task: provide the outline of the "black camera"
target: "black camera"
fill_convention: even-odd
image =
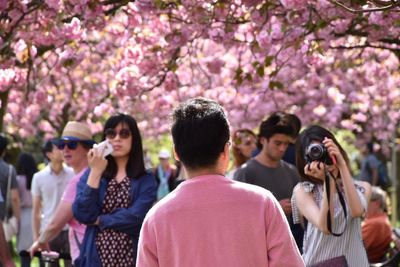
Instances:
[[[326,147],[322,144],[321,144],[313,143],[315,144],[311,144],[306,148],[305,153],[305,158],[308,163],[310,163],[313,161],[318,161],[326,164],[327,165],[331,165],[334,163],[333,162],[327,151]]]

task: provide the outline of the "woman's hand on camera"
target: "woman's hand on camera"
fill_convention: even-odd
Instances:
[[[320,180],[324,181],[325,177],[324,164],[321,162],[317,161],[313,161],[313,162],[306,164],[304,168],[304,173],[308,176],[313,177]]]
[[[323,141],[323,143],[327,150],[329,155],[332,159],[333,156],[335,159],[334,161],[336,161],[338,165],[338,167],[343,166],[347,166],[347,165],[339,149],[335,143],[330,139],[325,137],[325,138]]]

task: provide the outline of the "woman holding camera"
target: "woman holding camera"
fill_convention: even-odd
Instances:
[[[119,114],[109,118],[105,124],[103,135],[103,139],[107,139],[111,144],[113,148],[112,154],[106,157],[104,155],[105,147],[100,146],[89,151],[88,156],[90,171],[83,175],[77,186],[77,195],[73,205],[73,214],[78,221],[87,225],[84,239],[81,245],[80,254],[74,266],[107,266],[130,267],[135,266],[138,239],[141,226],[146,213],[151,207],[156,198],[157,184],[154,175],[145,172],[141,136],[135,119],[129,115]]]
[[[337,141],[331,132],[319,126],[311,126],[301,133],[296,144],[296,165],[302,181],[295,187],[292,198],[293,219],[295,223],[303,223],[305,230],[303,249],[303,257],[307,266],[346,266],[345,260],[349,266],[369,266],[365,249],[362,242],[361,229],[361,217],[365,214],[372,189],[368,183],[353,180],[349,170],[349,160],[346,153]],[[338,263],[342,265],[332,265]]]

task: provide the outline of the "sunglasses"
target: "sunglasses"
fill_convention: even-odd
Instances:
[[[67,142],[58,142],[56,145],[59,150],[63,150],[66,146],[69,150],[75,150],[77,147],[79,142],[77,141],[69,141]]]
[[[130,130],[125,128],[121,129],[118,133],[115,129],[109,128],[110,129],[106,129],[104,133],[106,138],[109,139],[113,139],[118,135],[121,137],[119,138],[125,139],[129,138],[131,134]]]

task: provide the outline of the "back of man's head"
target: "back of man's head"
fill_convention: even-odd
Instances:
[[[297,116],[294,114],[287,114],[286,113],[287,119],[292,126],[293,128],[293,133],[292,137],[295,138],[299,137],[298,136],[302,126],[301,121],[298,116]]]
[[[372,202],[377,201],[379,209],[384,212],[387,213],[389,212],[388,207],[388,200],[386,192],[380,188],[376,186],[372,186],[370,201]]]
[[[229,140],[229,123],[223,108],[217,102],[204,98],[195,98],[187,101],[179,105],[173,112],[173,122],[171,131],[176,152],[181,162],[186,168],[194,170],[214,166],[219,156],[224,150],[226,144]]]
[[[7,139],[3,134],[0,134],[0,156],[4,156],[3,155],[6,150],[8,144],[8,140]]]
[[[45,142],[42,147],[42,152],[44,157],[48,160],[49,160],[48,155],[47,157],[47,153],[52,152],[53,148],[53,141],[51,140],[49,140]]]
[[[272,114],[265,120],[263,121],[262,122],[259,128],[259,138],[264,137],[268,139],[274,135],[277,134],[282,134],[286,135],[291,136],[291,137],[295,135],[295,130],[289,118],[287,113],[280,112],[276,112]]]

